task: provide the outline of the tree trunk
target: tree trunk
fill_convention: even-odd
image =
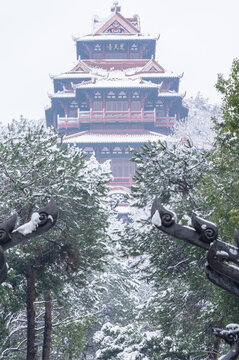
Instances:
[[[5,281],[5,280],[7,276],[7,269],[6,260],[4,254],[4,252],[1,246],[0,247],[0,284]]]
[[[38,253],[38,255],[36,259],[35,263],[32,267],[30,263],[27,264],[26,268],[27,290],[27,356],[26,360],[35,360],[37,349],[35,345],[35,311],[34,307],[35,291],[35,284],[37,271],[40,265],[41,257],[41,251],[39,248]]]
[[[221,342],[221,339],[220,338],[216,338],[216,339],[214,343],[212,358],[212,360],[216,360],[218,359],[218,355]]]
[[[50,351],[51,337],[52,323],[51,304],[51,297],[50,290],[46,290],[45,292],[44,290],[45,311],[45,319],[44,338],[43,343],[42,360],[50,360]]]

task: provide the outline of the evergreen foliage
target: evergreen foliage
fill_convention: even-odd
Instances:
[[[214,118],[215,129],[216,133],[215,145],[210,154],[210,166],[206,180],[207,187],[203,189],[207,202],[211,204],[213,211],[212,215],[214,220],[218,225],[221,233],[225,238],[232,237],[234,229],[239,227],[239,185],[238,181],[239,165],[239,60],[235,59],[232,65],[232,69],[229,77],[226,81],[220,73],[216,87],[223,97],[222,113],[223,115],[222,119]]]
[[[225,209],[221,194],[222,190],[227,197],[237,194],[238,150],[233,158],[229,144],[236,136],[234,125],[233,132],[225,125],[226,117],[230,113],[238,117],[238,110],[236,104],[236,78],[238,81],[238,63],[234,62],[232,74],[227,82],[220,76],[216,87],[223,87],[230,99],[224,99],[222,110],[223,120],[214,118],[215,144],[209,149],[199,142],[195,145],[188,140],[184,144],[166,143],[158,142],[143,146],[141,152],[133,151],[133,160],[137,165],[137,171],[132,192],[134,211],[132,223],[127,228],[121,240],[126,253],[132,254],[135,258],[133,265],[142,277],[150,283],[155,291],[151,295],[140,311],[137,319],[141,321],[146,319],[156,330],[160,330],[163,338],[168,337],[172,340],[162,350],[169,355],[169,359],[179,359],[184,356],[192,358],[204,358],[208,356],[213,359],[217,359],[220,342],[213,336],[211,331],[213,326],[223,326],[231,322],[239,322],[237,299],[217,288],[206,280],[204,274],[205,252],[176,240],[170,239],[163,234],[152,228],[149,214],[153,198],[157,195],[163,205],[177,213],[179,223],[190,225],[189,217],[193,211],[204,218],[213,219],[219,227],[220,233],[224,235],[232,233],[232,218],[235,213],[237,197],[234,195],[235,207],[229,209],[229,198]]]
[[[108,206],[106,202],[107,189],[106,185],[110,177],[109,164],[100,165],[93,157],[86,162],[81,150],[63,144],[60,136],[51,129],[46,129],[42,126],[30,126],[28,122],[19,123],[15,122],[6,130],[1,139],[0,146],[0,163],[1,173],[0,200],[1,214],[3,218],[10,215],[11,211],[17,211],[20,224],[29,221],[32,212],[36,211],[53,196],[60,210],[59,218],[56,226],[50,233],[14,248],[8,251],[7,258],[10,269],[6,283],[1,289],[1,300],[0,311],[3,334],[9,334],[8,321],[9,316],[13,317],[23,309],[26,298],[26,287],[25,274],[27,264],[33,265],[40,248],[42,254],[37,276],[36,289],[36,299],[40,298],[44,289],[51,289],[54,297],[60,304],[65,304],[66,308],[64,316],[68,316],[67,309],[67,302],[73,302],[70,297],[71,287],[68,288],[68,294],[63,291],[66,284],[79,289],[86,288],[91,273],[102,269],[105,262],[105,256],[108,252],[106,230],[107,226]],[[0,342],[2,350],[15,345],[21,339],[12,337],[3,345],[4,336]]]
[[[239,221],[238,161],[239,111],[239,60],[234,60],[230,77],[226,80],[220,74],[216,86],[223,96],[222,115],[199,94],[195,100],[190,99],[191,114],[188,123],[181,124],[175,129],[174,140],[145,144],[140,152],[131,149],[133,160],[138,166],[131,198],[131,216],[133,221],[124,226],[120,223],[113,221],[112,228],[108,228],[107,182],[110,178],[109,164],[98,164],[94,157],[87,161],[79,149],[65,145],[54,131],[37,125],[31,126],[26,122],[14,123],[2,134],[0,144],[0,166],[1,170],[0,205],[2,218],[9,216],[12,211],[17,211],[20,224],[29,220],[32,213],[54,196],[60,209],[60,215],[56,226],[50,233],[8,251],[7,257],[10,268],[7,280],[0,288],[0,350],[0,359],[24,360],[25,356],[26,317],[25,313],[26,289],[25,273],[27,264],[33,265],[40,249],[42,254],[36,285],[37,343],[38,347],[37,358],[41,358],[43,315],[42,293],[47,288],[51,289],[54,303],[53,312],[52,355],[56,359],[88,360],[97,359],[165,360],[180,359],[184,360],[205,359],[216,360],[224,350],[221,343],[211,333],[212,326],[222,327],[231,322],[239,322],[238,300],[210,283],[204,276],[205,252],[182,242],[167,237],[151,225],[150,210],[154,197],[158,196],[162,204],[177,213],[179,223],[189,225],[192,211],[216,223],[223,238],[231,237]],[[211,133],[210,113],[213,117],[214,128]]]

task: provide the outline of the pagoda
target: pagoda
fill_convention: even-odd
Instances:
[[[77,62],[76,66],[71,70],[62,74],[52,77],[54,86],[54,93],[50,95],[51,105],[46,111],[46,118],[47,126],[55,126],[64,136],[64,142],[75,144],[84,150],[87,155],[95,154],[98,161],[102,163],[111,158],[111,166],[114,179],[111,184],[116,193],[131,186],[133,176],[135,172],[135,166],[131,161],[128,146],[138,149],[146,142],[166,138],[177,121],[187,117],[188,109],[182,105],[183,95],[179,93],[179,83],[181,76],[166,72],[162,66],[155,60],[156,43],[159,37],[141,34],[139,15],[129,18],[123,17],[119,3],[115,1],[109,17],[102,20],[95,15],[91,34],[75,38]]]

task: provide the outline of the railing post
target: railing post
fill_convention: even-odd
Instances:
[[[154,108],[154,122],[156,122],[156,108]]]
[[[144,119],[144,110],[145,109],[141,108],[141,121],[145,120]]]
[[[103,109],[103,118],[105,121],[106,117],[106,112],[104,107]]]
[[[130,120],[132,115],[131,112],[131,108],[128,108],[128,119]]]
[[[94,109],[90,108],[90,120],[94,119],[93,118],[93,110]]]

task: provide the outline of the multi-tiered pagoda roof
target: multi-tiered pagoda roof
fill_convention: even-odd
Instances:
[[[94,153],[100,162],[111,159],[115,185],[129,186],[135,169],[133,164],[129,160],[128,145],[138,148],[144,143],[150,140],[164,139],[171,131],[176,122],[187,116],[188,110],[182,103],[185,94],[179,93],[179,83],[182,75],[167,72],[155,59],[156,44],[159,37],[141,34],[140,21],[137,15],[127,19],[121,13],[121,9],[116,0],[107,19],[93,18],[92,34],[73,38],[76,45],[77,65],[69,71],[52,77],[54,88],[54,93],[50,95],[51,105],[46,111],[46,120],[48,125],[54,125],[65,137],[65,142],[74,143],[84,149],[87,154]]]

